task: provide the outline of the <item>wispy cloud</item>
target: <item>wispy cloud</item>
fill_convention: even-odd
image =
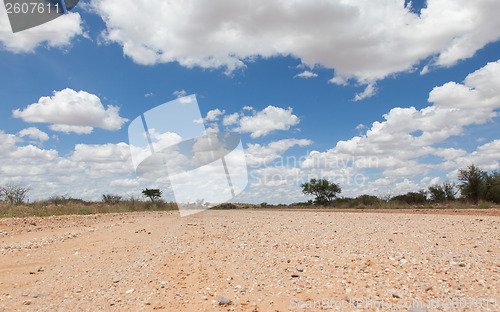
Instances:
[[[180,90],[178,91],[174,91],[173,94],[174,95],[179,98],[182,97],[186,96],[187,92],[184,90]]]
[[[306,79],[313,78],[319,76],[316,73],[306,70],[305,71],[301,73],[294,76],[294,78],[298,78],[297,77]]]
[[[363,92],[359,93],[356,94],[353,100],[354,101],[358,101],[371,97],[376,94],[376,90],[377,90],[374,84],[368,84]]]

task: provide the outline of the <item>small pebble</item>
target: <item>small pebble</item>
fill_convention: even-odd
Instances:
[[[231,302],[232,301],[228,298],[226,298],[222,296],[219,296],[218,295],[217,300],[220,306],[221,305],[229,305]]]
[[[410,312],[428,312],[428,309],[426,307],[422,307],[418,306],[416,307],[412,307],[407,311]]]

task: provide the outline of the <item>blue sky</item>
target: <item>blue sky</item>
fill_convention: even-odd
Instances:
[[[411,5],[396,1],[298,1],[291,6],[279,1],[158,1],[81,0],[72,13],[32,29],[12,34],[3,6],[0,13],[0,184],[31,185],[31,199],[41,199],[63,194],[88,199],[99,199],[104,192],[138,197],[143,187],[169,187],[159,183],[136,178],[130,155],[127,129],[130,122],[145,111],[183,95],[195,94],[207,128],[239,133],[247,156],[249,186],[232,201],[250,202],[288,203],[307,200],[301,193],[299,184],[313,177],[328,178],[341,184],[344,196],[398,194],[426,188],[430,185],[456,179],[456,171],[473,162],[486,170],[500,169],[499,109],[500,105],[500,23],[491,12],[498,12],[500,4],[494,1],[415,1]]]

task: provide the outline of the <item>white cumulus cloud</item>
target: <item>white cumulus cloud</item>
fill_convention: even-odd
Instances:
[[[118,130],[128,120],[119,116],[119,108],[115,106],[109,105],[105,109],[98,96],[82,91],[78,92],[68,88],[60,91],[55,91],[52,97],[41,97],[37,103],[33,103],[22,110],[18,109],[13,111],[13,117],[20,118],[27,122],[42,123],[50,123],[51,130],[65,132],[67,133],[72,132],[79,134],[88,134],[96,127],[108,130]]]
[[[248,166],[260,166],[269,164],[273,161],[281,156],[285,152],[292,147],[297,146],[306,146],[312,144],[312,141],[307,139],[282,139],[284,140],[275,141],[270,143],[266,145],[256,144],[248,144],[247,143],[248,147],[245,151],[247,156],[247,162]],[[293,166],[298,164],[296,163],[294,164],[282,164],[288,166]]]
[[[30,127],[22,130],[18,133],[19,137],[24,137],[26,136],[30,138],[30,139],[37,140],[41,142],[43,142],[49,140],[49,138],[48,134],[34,127]]]
[[[218,68],[222,67],[229,71],[246,67],[245,63],[256,56],[267,57],[286,55],[293,55],[310,68],[319,65],[333,69],[335,73],[332,82],[345,84],[350,78],[367,85],[396,73],[412,70],[423,60],[431,59],[429,66],[450,66],[463,59],[473,56],[475,52],[487,44],[500,39],[500,20],[495,16],[500,10],[500,2],[488,0],[427,0],[427,7],[418,14],[411,12],[404,1],[382,0],[331,1],[311,0],[286,1],[282,0],[184,0],[172,1],[150,0],[92,0],[91,4],[106,24],[104,39],[121,45],[125,54],[140,64],[149,64],[177,62],[186,67]]]
[[[239,127],[235,128],[234,131],[242,133],[247,132],[251,133],[251,138],[257,138],[261,136],[264,136],[275,130],[289,130],[291,126],[297,125],[299,123],[299,119],[296,115],[292,114],[292,108],[285,109],[273,106],[270,105],[261,111],[258,112],[252,116],[244,116],[240,118]]]
[[[226,112],[223,110],[222,111],[218,109],[213,109],[208,112],[205,119],[207,121],[217,121],[221,115],[222,115]]]
[[[434,145],[440,143],[453,136],[462,135],[464,127],[474,124],[482,124],[490,121],[499,115],[500,103],[500,61],[489,63],[482,68],[468,75],[462,83],[449,82],[432,90],[429,95],[429,101],[433,104],[419,110],[413,107],[395,107],[383,116],[385,121],[375,121],[365,134],[337,142],[336,146],[325,152],[312,152],[302,164],[302,168],[341,168],[351,165],[358,168],[377,168],[383,170],[383,175],[390,178],[409,178],[428,173],[431,170],[449,170],[467,165],[473,162],[487,169],[498,169],[498,140],[484,144],[471,154],[461,149],[438,147]],[[418,158],[429,155],[438,156],[442,162],[437,164],[427,163]]]
[[[237,123],[240,116],[238,113],[234,113],[229,115],[224,116],[223,121],[223,125],[226,126],[232,125]]]
[[[7,50],[14,53],[24,53],[33,52],[36,47],[43,45],[50,47],[63,47],[68,46],[75,37],[80,35],[84,35],[82,25],[83,23],[79,13],[69,13],[55,19],[42,25],[19,32],[13,34],[4,5],[0,5],[0,42],[2,47]]]

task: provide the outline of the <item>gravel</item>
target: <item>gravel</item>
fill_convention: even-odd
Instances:
[[[219,305],[229,305],[231,302],[232,301],[228,298],[222,296],[218,296],[217,299]]]
[[[481,311],[499,311],[500,297],[500,216],[420,214],[322,212],[312,211],[208,210],[182,219],[175,212],[147,212],[90,216],[72,216],[32,220],[0,219],[1,230],[10,234],[0,237],[0,271],[8,274],[0,274],[0,308],[6,311],[28,310],[45,311],[63,310],[148,311],[159,309],[181,311],[210,311],[215,309],[242,311],[289,311],[292,299],[303,302],[329,300],[347,303],[353,297],[394,303],[402,301],[422,302],[432,311],[442,310],[428,304],[431,299],[476,299],[483,304]],[[230,305],[219,307],[219,297],[230,300]],[[417,312],[425,311],[415,307],[406,311]],[[377,311],[360,307],[358,311]],[[469,311],[466,307],[452,311]]]

